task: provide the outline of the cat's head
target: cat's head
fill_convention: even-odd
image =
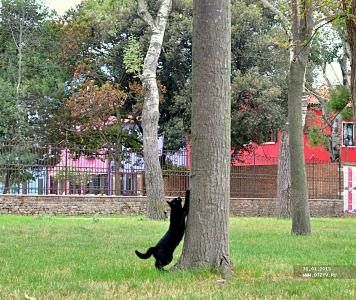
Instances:
[[[167,202],[171,209],[178,208],[182,208],[182,200],[179,196],[178,198],[175,198],[170,201],[167,201]]]

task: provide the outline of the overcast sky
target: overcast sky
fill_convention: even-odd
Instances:
[[[81,2],[81,0],[43,0],[44,3],[51,9],[55,9],[59,15],[63,15],[65,11],[66,11],[72,7],[73,7]]]

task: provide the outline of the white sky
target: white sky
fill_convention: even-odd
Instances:
[[[55,9],[59,15],[63,15],[67,10],[73,7],[81,2],[81,0],[43,0],[44,3],[51,9]]]

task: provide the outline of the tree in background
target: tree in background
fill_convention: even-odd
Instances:
[[[252,141],[258,143],[262,143],[270,141],[272,135],[277,132],[277,128],[279,128],[285,119],[285,111],[283,111],[283,89],[266,76],[260,76],[258,68],[252,68],[243,74],[239,71],[236,71],[231,85],[232,87],[232,122],[231,127],[232,145],[236,153],[243,149]],[[240,133],[244,129],[244,134]]]
[[[353,111],[353,116],[356,117],[356,0],[343,0],[342,2],[344,11],[346,15],[346,24],[347,38],[348,44],[350,48],[351,74],[351,95]]]
[[[291,198],[292,228],[292,233],[298,235],[308,235],[311,233],[307,183],[304,157],[302,107],[302,97],[304,89],[305,74],[308,61],[310,42],[312,34],[314,23],[312,15],[313,13],[313,5],[312,1],[303,1],[291,0],[292,24],[291,30],[292,34],[292,53],[289,72],[288,83],[288,104],[289,142],[291,177],[291,187],[290,194]]]
[[[145,162],[145,183],[148,200],[147,207],[147,213],[150,218],[155,219],[161,219],[165,218],[164,207],[164,189],[162,172],[159,160],[158,134],[159,108],[159,92],[156,75],[159,57],[161,52],[165,31],[172,6],[172,0],[162,0],[159,7],[157,15],[154,19],[149,11],[146,0],[138,0],[138,14],[147,24],[151,30],[151,34],[150,43],[144,61],[140,77],[142,84],[144,99],[142,114],[143,142],[143,147]]]
[[[45,140],[45,134],[46,128],[40,125],[46,117],[48,109],[41,110],[57,96],[63,95],[64,79],[61,75],[59,66],[55,58],[57,53],[58,45],[56,35],[58,28],[46,8],[39,1],[17,1],[3,0],[0,12],[1,16],[0,21],[0,100],[2,108],[2,113],[0,129],[0,141],[2,145],[0,163],[6,171],[3,175],[5,184],[4,193],[8,192],[11,186],[33,178],[35,174],[29,166],[33,166],[39,158],[38,154],[32,150],[35,146],[33,140],[38,140],[37,145]]]
[[[12,47],[16,52],[16,66],[17,70],[16,75],[16,98],[18,103],[20,101],[21,93],[21,87],[24,75],[24,61],[26,54],[25,52],[27,48],[34,47],[46,17],[48,13],[45,7],[40,5],[37,0],[23,1],[3,0],[1,8],[1,17],[3,24],[4,31],[9,35],[12,41]]]
[[[230,95],[231,53],[231,13],[230,0],[199,0],[194,2],[193,33],[193,85],[192,122],[191,199],[183,250],[178,266],[182,268],[218,268],[225,277],[231,273],[231,263],[229,255],[229,231],[228,227],[230,188],[231,108]]]
[[[104,82],[109,79],[120,86],[127,96],[124,107],[139,130],[141,130],[141,117],[143,105],[142,86],[138,76],[142,66],[140,58],[149,46],[150,32],[144,22],[138,18],[133,5],[126,7],[113,3],[107,8],[108,2],[91,0],[83,2],[81,6],[67,15],[62,29],[63,62],[68,68],[68,73],[73,73],[77,64],[84,63],[90,65],[98,81]],[[248,141],[262,141],[271,135],[271,128],[276,129],[283,118],[277,114],[278,110],[285,113],[286,92],[285,79],[287,68],[287,60],[283,58],[289,54],[278,42],[277,38],[281,32],[272,14],[265,14],[260,5],[256,5],[256,1],[234,0],[232,4],[232,42],[232,67],[233,71],[232,82],[233,110],[239,109],[242,91],[246,89],[246,82],[255,76],[266,82],[266,77],[271,77],[268,90],[272,93],[263,101],[257,94],[253,101],[261,113],[254,115],[259,118],[256,122],[250,118],[246,118],[240,125],[233,128],[232,143],[237,152]],[[191,80],[191,47],[192,1],[174,1],[174,9],[170,16],[170,25],[166,28],[165,39],[165,46],[162,50],[158,62],[157,76],[160,92],[160,113],[158,133],[163,139],[163,149],[177,150],[185,146],[190,132]],[[101,17],[104,21],[100,23],[98,17],[101,13],[106,6],[106,16]],[[94,2],[96,14],[90,13]],[[273,116],[266,118],[265,113],[273,112]],[[235,116],[243,117],[235,110]],[[277,100],[273,97],[280,91]],[[110,23],[107,19],[117,21]],[[164,164],[164,156],[160,159]]]
[[[329,152],[331,161],[336,162],[340,160],[340,143],[341,139],[340,134],[340,129],[342,120],[352,120],[352,108],[349,106],[351,94],[348,86],[342,85],[338,85],[334,88],[330,87],[324,91],[310,91],[310,94],[316,97],[320,104],[322,112],[322,118],[326,125],[325,127],[315,126],[311,126],[308,128],[309,138],[312,146],[323,145]]]
[[[273,15],[264,13],[262,7],[255,1],[235,0],[231,2],[232,18],[232,81],[231,85],[232,99],[232,145],[237,152],[252,141],[258,142],[267,140],[276,129],[283,123],[286,116],[285,104],[287,100],[285,79],[288,68],[288,51],[282,47],[278,39],[281,33],[281,29]],[[160,104],[160,128],[164,137],[165,146],[169,149],[178,149],[186,144],[186,137],[190,135],[191,71],[191,31],[186,30],[191,28],[191,4],[189,0],[185,4],[175,5],[166,34],[166,43],[162,53],[162,69],[159,70],[160,80],[166,88],[165,100]],[[253,103],[254,108],[247,109],[242,96],[245,92],[250,93],[250,99]],[[240,106],[244,106],[245,117],[240,110]],[[262,86],[267,89],[263,92],[259,90]],[[270,117],[265,117],[270,113]]]
[[[311,46],[311,50],[309,58],[310,68],[315,72],[309,72],[306,78],[306,90],[310,96],[316,97],[318,99],[322,113],[323,122],[320,124],[325,124],[324,128],[317,126],[307,126],[310,141],[312,145],[322,145],[328,150],[331,162],[337,162],[340,158],[340,129],[343,119],[349,119],[352,117],[351,108],[347,106],[349,101],[345,96],[347,97],[349,86],[347,61],[349,56],[347,49],[347,43],[345,35],[345,28],[338,22],[330,26],[326,26],[319,29],[314,36]],[[326,66],[332,63],[338,63],[342,74],[342,80],[337,83],[331,82],[326,71]],[[326,84],[322,87],[314,88],[315,84],[313,84],[314,78],[319,77],[320,72]]]

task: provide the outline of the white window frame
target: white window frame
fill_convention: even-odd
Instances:
[[[356,147],[355,142],[355,127],[353,123],[351,122],[343,122],[342,125],[342,138],[341,136],[342,142],[341,140],[342,147]],[[345,141],[344,134],[345,130],[344,129],[345,125],[352,125],[352,141],[349,141],[349,145],[345,145]]]

